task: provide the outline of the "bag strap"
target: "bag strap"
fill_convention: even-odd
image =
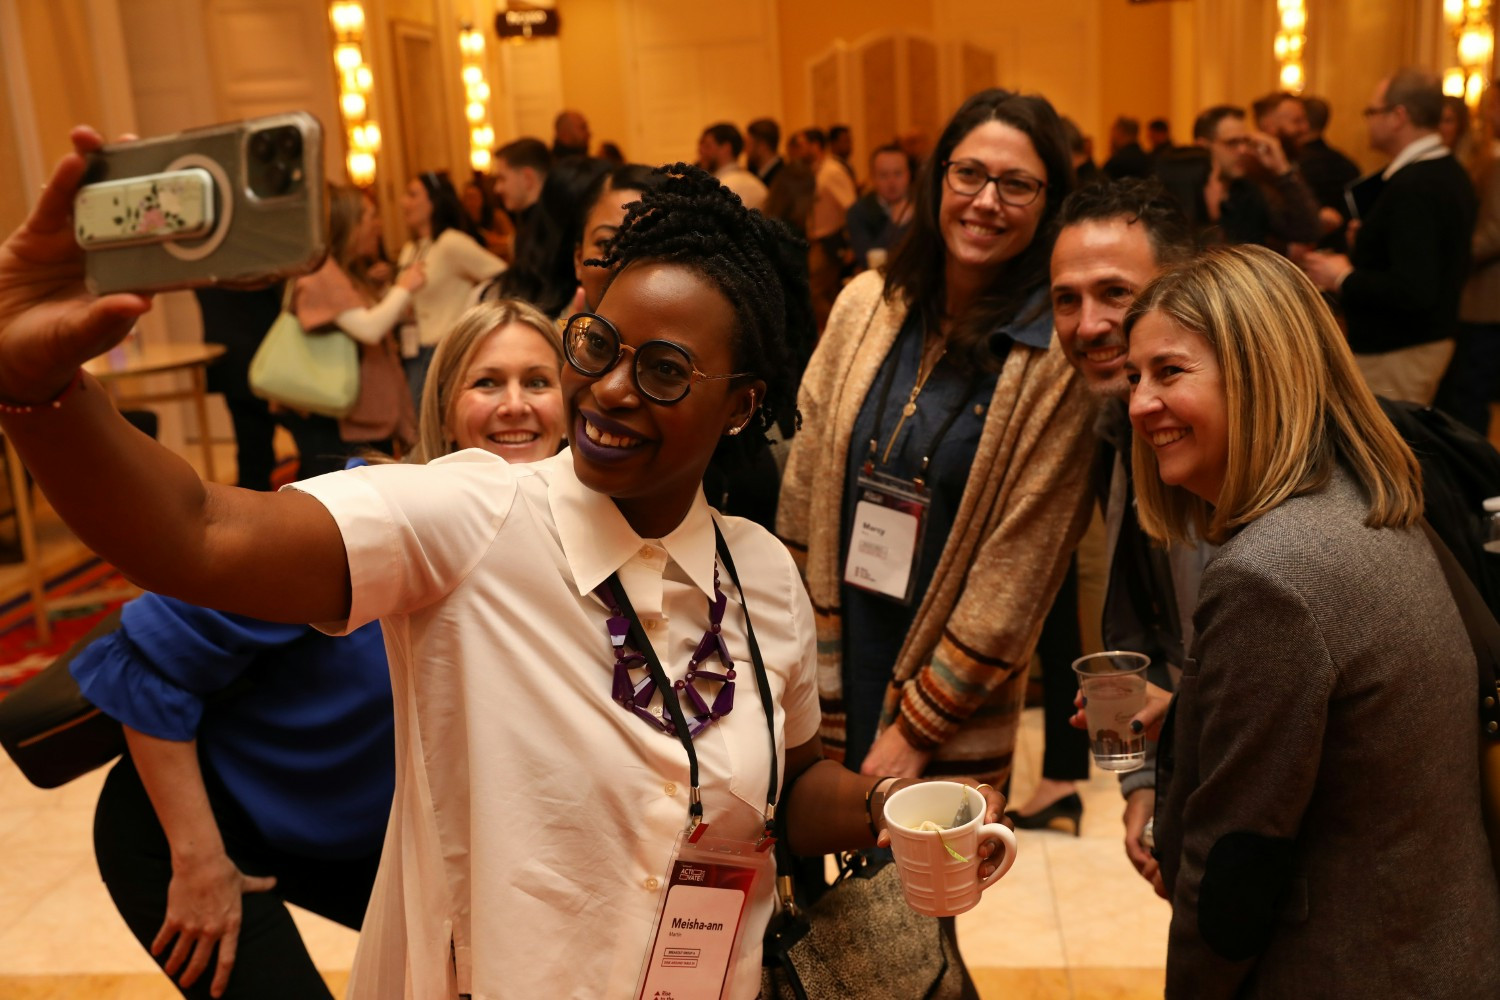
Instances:
[[[1474,650],[1477,663],[1480,724],[1483,737],[1491,740],[1500,739],[1500,627],[1472,581],[1462,569],[1453,554],[1436,534],[1429,523],[1424,518],[1421,524],[1446,578]]]

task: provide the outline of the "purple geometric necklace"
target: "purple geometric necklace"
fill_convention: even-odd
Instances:
[[[692,717],[688,726],[690,737],[694,738],[714,721],[730,713],[733,707],[736,671],[721,633],[721,624],[727,601],[720,588],[718,566],[714,565],[714,598],[708,605],[710,623],[689,661],[686,675],[672,684],[680,699],[685,694]],[[628,642],[631,621],[623,612],[608,580],[593,591],[611,611],[606,626],[615,656],[611,697],[654,729],[670,735],[676,735],[676,727],[664,705],[660,713],[652,713],[647,706],[657,691],[657,682],[651,675],[645,655],[631,647]],[[721,684],[711,706],[699,689],[699,682]],[[715,654],[724,668],[724,673],[699,669],[699,664]],[[632,681],[630,671],[647,669],[647,675],[638,681]]]

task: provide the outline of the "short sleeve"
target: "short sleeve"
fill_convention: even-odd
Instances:
[[[516,476],[531,474],[481,450],[467,450],[424,465],[384,464],[328,474],[289,485],[321,502],[338,523],[347,554],[351,587],[350,617],[345,621],[314,624],[328,634],[345,634],[369,622],[394,615],[414,612],[442,598],[461,582],[490,548],[514,501]]]
[[[800,655],[787,681],[783,698],[785,745],[790,748],[802,745],[815,737],[821,726],[822,714],[817,685],[817,648],[813,609],[793,559],[786,553],[785,560],[790,609],[794,624],[794,633]]]

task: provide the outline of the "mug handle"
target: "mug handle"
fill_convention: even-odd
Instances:
[[[1014,833],[1010,828],[998,823],[982,824],[977,831],[977,842],[982,843],[987,839],[993,838],[1000,841],[1004,854],[995,871],[988,877],[980,881],[981,891],[985,890],[1007,873],[1015,862],[1017,855],[1017,841]]]

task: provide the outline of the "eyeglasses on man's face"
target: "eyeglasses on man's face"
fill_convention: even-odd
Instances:
[[[661,404],[677,403],[687,395],[694,382],[749,377],[754,373],[706,374],[697,369],[684,348],[667,340],[653,340],[636,347],[624,344],[617,329],[606,318],[593,313],[583,312],[574,315],[567,322],[563,335],[564,354],[569,366],[585,377],[598,378],[613,370],[627,350],[635,355],[632,370],[636,387],[648,399]]]
[[[993,183],[1002,202],[1013,207],[1026,207],[1034,203],[1046,186],[1045,182],[1018,171],[1010,171],[1000,175],[989,175],[985,166],[978,161],[972,160],[945,161],[943,165],[945,182],[954,193],[967,197],[978,197],[988,184]]]

